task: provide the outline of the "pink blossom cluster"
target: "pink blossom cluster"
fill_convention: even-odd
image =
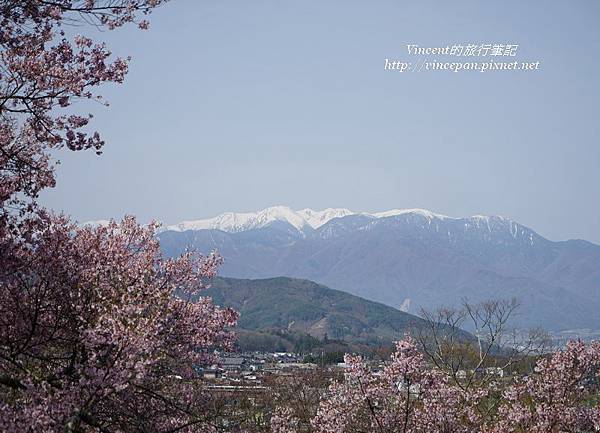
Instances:
[[[504,398],[498,414],[498,423],[492,431],[497,432],[530,432],[534,433],[551,432],[600,432],[600,341],[586,345],[579,341],[571,341],[564,351],[555,352],[551,357],[541,359],[537,364],[535,374],[519,380],[504,392]]]
[[[208,297],[192,302],[214,274],[221,260],[218,256],[196,257],[190,254],[168,261],[161,257],[153,226],[142,228],[131,218],[99,228],[78,228],[62,218],[50,218],[42,231],[36,230],[33,243],[4,242],[0,251],[0,379],[0,432],[95,431],[97,425],[109,431],[137,431],[133,426],[144,423],[144,431],[160,431],[165,425],[181,427],[190,424],[188,431],[198,431],[198,425],[203,426],[202,383],[194,368],[212,360],[214,349],[230,349],[234,337],[230,329],[237,321],[237,312],[216,307]]]
[[[408,339],[398,342],[390,363],[381,372],[373,373],[359,357],[346,356],[349,369],[344,382],[334,384],[330,387],[328,395],[324,398],[312,423],[315,432],[379,431],[384,432],[434,432],[439,431],[470,432],[480,419],[472,409],[483,396],[479,394],[466,394],[457,386],[449,382],[446,376],[436,369],[430,368],[412,340]]]
[[[462,386],[440,370],[427,363],[410,338],[399,342],[391,361],[380,371],[373,371],[360,357],[346,356],[347,371],[344,380],[332,384],[321,400],[316,414],[311,421],[311,431],[318,433],[384,432],[395,433],[463,433],[471,432],[492,433],[583,433],[600,431],[599,383],[600,377],[600,342],[587,346],[580,342],[571,342],[565,350],[554,353],[539,360],[535,373],[529,377],[515,379],[503,384],[482,382],[474,386]],[[281,407],[270,420],[273,433],[298,433],[297,420],[293,411]]]
[[[132,217],[106,227],[81,228],[61,216],[55,216],[35,203],[40,191],[56,183],[50,151],[64,146],[72,150],[93,149],[99,152],[103,144],[99,134],[85,132],[91,116],[73,113],[73,102],[80,98],[102,100],[93,90],[105,82],[121,83],[127,71],[127,59],[113,59],[105,45],[82,36],[68,40],[62,26],[75,23],[114,28],[136,20],[138,14],[147,14],[163,0],[0,0],[0,432],[202,432],[215,431],[205,411],[208,401],[197,367],[213,360],[215,350],[231,348],[237,312],[219,308],[200,293],[221,263],[219,255],[201,257],[190,254],[171,260],[162,258],[155,235],[156,225],[141,227]],[[137,22],[142,29],[148,26],[145,20]]]

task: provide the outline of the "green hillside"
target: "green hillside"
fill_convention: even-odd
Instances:
[[[347,293],[329,288],[307,280],[279,277],[275,278],[254,280],[225,278],[217,278],[212,281],[212,287],[202,294],[212,297],[216,304],[233,308],[241,313],[238,326],[241,347],[245,349],[272,349],[278,347],[282,350],[293,348],[306,350],[326,346],[333,350],[343,350],[344,346],[365,346],[372,347],[390,344],[407,333],[424,326],[424,321],[415,316],[376,302],[369,301]]]

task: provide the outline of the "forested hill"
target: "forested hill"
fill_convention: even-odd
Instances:
[[[216,278],[212,281],[211,288],[202,294],[211,296],[217,305],[231,307],[240,312],[240,319],[238,325],[241,347],[249,349],[284,349],[309,349],[315,346],[338,344],[362,345],[372,347],[380,345],[387,345],[413,331],[424,329],[425,323],[423,319],[377,302],[370,301],[341,291],[335,290],[308,280],[279,277],[275,278],[252,280],[248,279]]]

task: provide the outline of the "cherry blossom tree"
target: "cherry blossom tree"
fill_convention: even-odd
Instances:
[[[580,433],[600,431],[600,342],[595,342],[587,346],[579,341],[571,341],[564,351],[555,352],[551,357],[541,359],[537,364],[533,375],[519,379],[503,393],[504,399],[498,413],[498,422],[493,431],[499,433],[519,433],[523,432],[540,433],[550,433],[575,432]]]
[[[470,387],[461,386],[442,369],[427,361],[413,340],[407,339],[398,343],[391,361],[380,371],[373,371],[365,361],[355,356],[346,356],[348,367],[344,380],[334,382],[323,396],[309,429],[302,428],[298,415],[291,406],[279,408],[271,417],[271,430],[275,433],[298,433],[304,431],[319,433],[387,432],[392,433],[439,433],[468,432],[495,433],[588,433],[600,431],[600,342],[593,343],[588,346],[580,342],[571,342],[564,351],[558,351],[539,360],[533,375],[500,381],[471,382]]]
[[[99,228],[79,228],[58,217],[34,237],[34,249],[23,245],[3,252],[0,278],[0,430],[9,432],[38,431],[202,431],[208,426],[203,404],[202,382],[194,368],[212,360],[212,349],[231,347],[233,334],[227,329],[235,324],[237,313],[217,308],[208,298],[190,301],[214,274],[220,261],[219,256],[197,257],[189,254],[174,260],[162,259],[152,226],[144,229],[131,218]]]
[[[207,408],[207,395],[196,369],[204,363],[213,361],[214,350],[231,348],[237,312],[216,307],[209,298],[197,297],[222,261],[218,255],[203,257],[190,254],[171,260],[162,259],[155,235],[156,224],[142,227],[131,217],[104,227],[81,227],[40,207],[36,201],[40,191],[55,184],[52,152],[61,148],[101,151],[104,143],[98,133],[87,130],[91,116],[74,112],[73,102],[83,99],[105,102],[95,89],[104,83],[121,83],[127,71],[128,59],[113,58],[105,45],[84,36],[67,37],[66,25],[78,30],[87,26],[111,29],[133,22],[143,29],[149,26],[143,18],[163,0],[0,0],[0,432],[184,432],[215,430]]]
[[[316,416],[312,421],[313,431],[318,433],[333,432],[446,432],[471,432],[479,422],[479,417],[474,409],[485,393],[471,392],[465,393],[458,387],[452,384],[442,372],[428,365],[413,340],[407,339],[398,343],[390,362],[380,372],[372,372],[368,366],[360,357],[346,356],[345,360],[349,367],[344,381],[332,384],[328,392],[321,402]],[[276,418],[275,428],[283,423]]]

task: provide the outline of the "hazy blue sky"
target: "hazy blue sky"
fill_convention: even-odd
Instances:
[[[174,0],[153,14],[151,30],[144,32],[127,29],[102,34],[116,53],[134,57],[125,85],[104,89],[112,107],[96,110],[96,125],[108,142],[103,155],[61,153],[57,188],[43,195],[45,203],[82,221],[136,214],[143,221],[155,218],[170,223],[185,219],[209,217],[225,211],[250,211],[281,203],[297,208],[347,207],[359,211],[421,207],[449,215],[498,214],[512,217],[552,239],[584,238],[600,244],[600,123],[598,105],[600,94],[600,1],[583,1],[370,1],[283,1]],[[432,46],[466,43],[519,43],[517,61],[540,61],[540,71],[397,73],[383,70],[384,58],[409,59],[405,44]]]

